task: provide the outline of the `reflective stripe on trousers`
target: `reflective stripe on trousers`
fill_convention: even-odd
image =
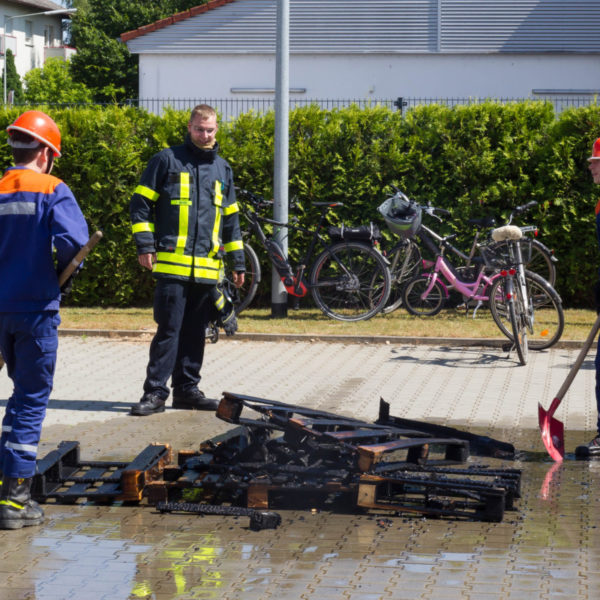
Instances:
[[[2,423],[2,434],[0,438],[0,467],[5,477],[26,478],[33,476],[35,472],[37,449],[47,405],[52,388],[58,342],[57,328],[61,320],[57,311],[45,311],[36,313],[0,313],[0,350],[5,360],[8,374],[14,385],[13,393],[7,402],[5,414]]]

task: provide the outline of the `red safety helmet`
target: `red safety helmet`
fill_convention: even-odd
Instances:
[[[55,157],[60,157],[61,139],[60,131],[53,119],[41,111],[31,110],[20,115],[15,122],[7,127],[7,131],[9,135],[9,144],[14,147],[35,147],[35,144],[29,145],[11,140],[11,131],[20,131],[29,135],[53,150]]]
[[[594,143],[593,145],[592,152],[592,156],[588,158],[589,161],[594,160],[599,160],[600,158],[600,138],[597,138]]]

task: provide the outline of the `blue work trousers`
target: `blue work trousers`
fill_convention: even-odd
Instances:
[[[58,327],[61,318],[56,310],[31,313],[0,313],[0,350],[5,361],[8,375],[13,380],[13,392],[7,403],[0,438],[0,467],[5,477],[16,478],[29,478],[35,474],[37,453],[43,421],[53,384],[58,343]]]
[[[211,293],[214,286],[172,279],[162,278],[157,279],[154,298],[154,318],[158,326],[150,347],[150,355],[144,387],[144,393],[154,393],[166,399],[169,395],[168,380],[171,376],[171,385],[176,392],[184,392],[197,386],[200,380],[200,370],[203,362],[206,328],[213,315],[214,308]]]
[[[597,408],[597,433],[600,437],[600,335],[598,341],[597,351],[595,359],[595,364],[596,378],[595,389]]]

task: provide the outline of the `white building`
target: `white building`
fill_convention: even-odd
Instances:
[[[4,58],[5,48],[13,52],[17,72],[22,78],[30,69],[42,67],[46,59],[52,56],[67,58],[71,56],[74,50],[63,45],[63,19],[68,16],[64,14],[40,14],[47,12],[65,10],[63,6],[49,0],[0,0],[0,22],[2,26],[2,70],[4,66]]]
[[[600,91],[600,0],[290,0],[290,99],[354,99],[439,98],[544,98],[576,96],[590,99]],[[277,0],[215,0],[120,36],[132,53],[139,55],[139,98],[144,99],[241,99],[272,99],[274,95]]]

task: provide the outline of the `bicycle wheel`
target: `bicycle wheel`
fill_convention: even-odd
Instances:
[[[435,316],[440,312],[444,305],[446,296],[443,288],[437,279],[427,297],[423,298],[423,295],[429,286],[431,281],[431,275],[425,274],[420,274],[415,277],[406,284],[403,293],[403,298],[404,306],[410,314],[417,316]]]
[[[520,362],[523,365],[527,364],[528,354],[527,323],[528,317],[521,288],[517,283],[515,279],[504,279],[507,301],[512,333],[512,340]]]
[[[531,255],[530,260],[525,264],[528,270],[538,274],[553,286],[555,285],[556,279],[556,266],[552,259],[552,255],[548,249],[537,240],[533,239],[531,241]]]
[[[251,246],[244,242],[245,267],[246,267],[244,283],[240,288],[236,288],[233,282],[231,275],[233,271],[233,261],[231,255],[226,254],[223,261],[224,265],[224,272],[223,283],[232,299],[237,314],[240,314],[244,309],[248,307],[254,298],[261,278],[261,270],[259,261],[255,252]]]
[[[310,283],[311,293],[317,306],[329,317],[344,321],[356,321],[369,319],[382,310],[389,296],[391,284],[390,272],[381,254],[369,246],[358,242],[347,241],[335,244],[322,252],[314,262],[310,275]]]
[[[564,328],[564,314],[560,297],[554,289],[548,282],[536,273],[526,271],[525,276],[528,296],[532,314],[532,326],[528,328],[528,347],[533,350],[542,350],[550,347],[557,343],[561,336]],[[504,290],[500,286],[503,278],[499,277],[493,283],[490,291],[489,302],[491,313],[494,320],[503,333],[512,340],[512,328],[510,323]]]
[[[421,255],[417,244],[411,241],[403,241],[398,244],[388,253],[387,257],[391,264],[390,268],[391,278],[391,290],[389,298],[382,312],[385,314],[389,314],[401,306],[403,301],[403,290],[406,283],[417,274],[420,269],[421,261]]]

